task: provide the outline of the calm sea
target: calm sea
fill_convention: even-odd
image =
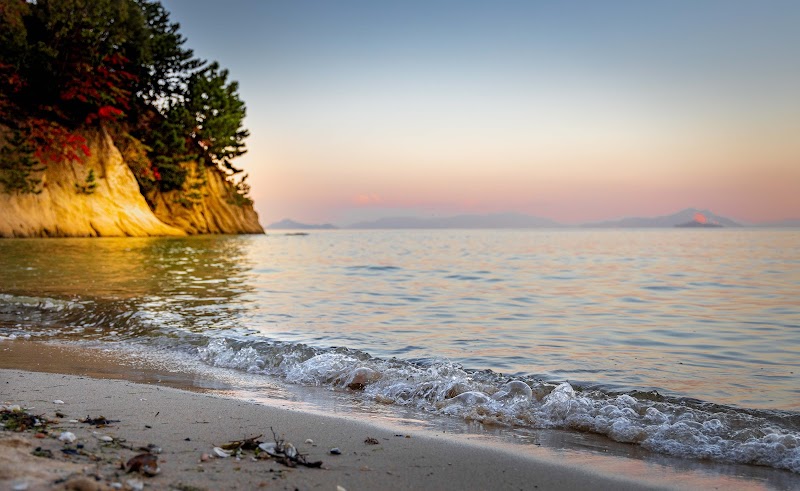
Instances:
[[[681,230],[349,231],[313,232],[306,236],[289,235],[132,239],[33,239],[0,241],[0,334],[4,336],[133,348],[194,357],[208,366],[239,370],[291,384],[327,387],[365,400],[484,423],[526,428],[555,428],[595,433],[669,455],[765,465],[800,472],[800,230]]]

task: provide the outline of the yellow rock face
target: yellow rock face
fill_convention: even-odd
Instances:
[[[156,216],[164,222],[192,234],[215,234],[264,233],[263,229],[259,223],[257,214],[251,204],[233,205],[235,193],[230,183],[226,182],[222,173],[215,168],[205,168],[202,178],[195,177],[198,169],[196,163],[188,163],[188,168],[190,177],[185,188],[196,187],[184,190],[183,194],[177,191],[163,192],[154,192],[148,196]],[[190,202],[186,199],[187,195],[193,196]]]
[[[201,233],[263,233],[252,205],[241,207],[228,203],[231,187],[216,169],[207,169],[207,183],[198,191],[203,197],[201,201],[188,207],[179,203],[167,193],[154,196],[155,213],[150,208],[141,192],[134,176],[106,131],[102,130],[88,137],[91,155],[85,162],[49,166],[43,176],[42,192],[38,194],[9,194],[0,192],[0,237],[178,236]],[[97,186],[90,194],[80,192],[75,186],[85,183],[90,170],[94,170]]]

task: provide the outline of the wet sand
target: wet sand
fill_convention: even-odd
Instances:
[[[377,413],[347,396],[317,389],[277,385],[262,378],[179,363],[175,358],[158,359],[129,356],[131,352],[21,340],[0,342],[0,404],[19,404],[56,422],[44,439],[34,439],[34,432],[16,433],[0,432],[0,490],[10,489],[44,469],[57,470],[60,464],[80,466],[60,475],[80,476],[88,472],[102,475],[101,483],[118,483],[126,487],[128,479],[140,480],[147,489],[224,489],[231,478],[240,490],[265,486],[280,489],[400,489],[558,489],[575,487],[597,489],[705,489],[780,490],[797,489],[800,477],[789,472],[763,467],[674,458],[647,452],[639,447],[614,442],[597,435],[541,429],[527,438],[499,428],[478,428],[465,423],[422,421],[417,415],[394,413],[387,407]],[[270,426],[314,460],[322,460],[324,469],[290,469],[270,460],[251,461],[254,452],[246,452],[242,459],[201,459],[203,454],[213,454],[213,446],[262,434],[261,441],[272,441]],[[165,449],[160,464],[163,472],[151,479],[121,472],[118,467],[149,442]],[[55,439],[63,430],[75,433],[88,453],[82,457],[63,455],[64,444]],[[69,422],[88,416],[121,420],[104,430]],[[57,459],[35,458],[29,454],[38,446],[51,450]],[[50,479],[27,489],[52,489],[57,474],[50,474]],[[97,471],[85,467],[94,457],[103,462]],[[116,439],[109,444],[102,443],[93,432]],[[338,446],[343,454],[330,456],[329,449]],[[370,437],[379,441],[376,446],[363,442]],[[7,472],[27,469],[11,477]],[[65,416],[57,419],[56,410]]]
[[[121,381],[0,369],[0,399],[6,404],[18,404],[53,421],[37,439],[34,431],[0,433],[0,488],[56,489],[83,477],[83,485],[110,486],[116,483],[132,489],[142,483],[145,489],[338,489],[596,489],[657,489],[629,480],[515,454],[449,438],[445,435],[401,434],[354,419],[330,417],[157,386]],[[214,446],[262,434],[261,441],[272,441],[271,428],[306,454],[308,461],[323,461],[323,468],[290,468],[271,459],[254,459],[254,451],[244,451],[241,458],[206,458],[203,454],[214,455]],[[123,471],[120,466],[149,444],[162,448],[157,456],[160,472],[152,477]],[[119,421],[100,428],[76,421],[100,416]],[[74,433],[78,440],[70,445],[57,439],[65,430]],[[55,458],[37,457],[30,454],[37,447],[51,451]],[[329,453],[333,447],[341,449],[340,456]],[[64,448],[76,450],[72,455],[61,452]]]

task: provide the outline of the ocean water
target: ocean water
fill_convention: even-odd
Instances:
[[[486,425],[530,431],[553,429],[591,433],[665,455],[725,463],[755,464],[800,473],[800,231],[792,230],[545,230],[331,231],[289,235],[130,239],[17,239],[0,241],[0,336],[108,347],[183,359],[292,385],[321,387],[361,401]]]

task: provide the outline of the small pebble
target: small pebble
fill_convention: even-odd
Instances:
[[[341,454],[341,450],[337,447],[333,447],[335,448],[331,448],[329,452],[333,455],[339,455]]]
[[[60,400],[59,401],[58,399],[53,401],[54,404],[64,404],[64,401]]]
[[[203,453],[200,458],[200,461],[203,462],[207,462],[211,457],[209,454],[205,453]]]
[[[36,433],[34,436],[35,438],[42,439],[46,437],[46,435],[45,434],[40,432],[41,433]]]
[[[70,432],[62,432],[59,437],[58,439],[61,441],[68,443],[72,443],[77,439],[74,433]]]
[[[104,442],[113,442],[113,438],[109,436],[105,435],[101,436],[98,439]]]
[[[339,485],[337,485],[337,491],[348,491],[343,486]]]

